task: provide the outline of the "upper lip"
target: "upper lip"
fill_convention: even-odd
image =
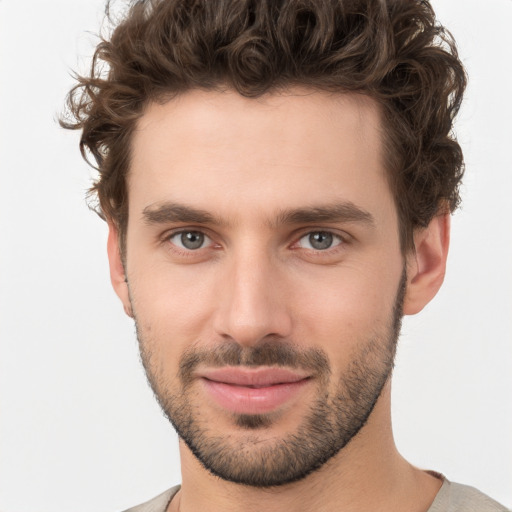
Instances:
[[[273,367],[244,368],[236,367],[223,367],[221,368],[210,368],[199,371],[198,375],[203,378],[213,381],[228,384],[242,386],[261,387],[298,382],[311,376],[301,371],[283,368]]]

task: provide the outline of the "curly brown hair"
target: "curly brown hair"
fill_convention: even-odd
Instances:
[[[460,201],[459,188],[464,169],[462,151],[452,132],[453,120],[459,109],[466,84],[466,76],[452,36],[438,22],[428,1],[411,0],[139,0],[133,1],[109,38],[102,38],[95,51],[89,76],[77,76],[78,82],[70,92],[67,100],[68,112],[60,123],[66,128],[83,130],[79,146],[85,159],[91,154],[100,175],[90,192],[98,198],[97,212],[118,226],[123,252],[128,218],[128,195],[126,179],[130,163],[130,144],[132,133],[148,102],[166,102],[176,95],[194,88],[213,90],[230,87],[247,97],[257,97],[269,92],[296,85],[327,91],[363,93],[377,100],[382,109],[385,162],[399,216],[402,251],[413,248],[412,234],[415,228],[426,226],[437,213],[455,210]]]

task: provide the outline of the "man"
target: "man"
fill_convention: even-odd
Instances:
[[[101,176],[93,188],[109,228],[108,249],[112,282],[127,314],[135,320],[143,363],[156,397],[179,434],[183,483],[133,511],[266,510],[498,511],[506,509],[474,489],[449,482],[439,474],[416,469],[399,455],[393,440],[390,415],[391,374],[402,315],[418,313],[438,292],[444,277],[449,240],[449,216],[459,203],[458,189],[463,169],[461,149],[450,132],[465,88],[465,75],[452,40],[437,23],[429,3],[413,1],[251,2],[158,0],[135,2],[109,39],[98,45],[91,76],[81,77],[68,102],[75,120],[63,124],[83,130],[81,149],[94,157]]]

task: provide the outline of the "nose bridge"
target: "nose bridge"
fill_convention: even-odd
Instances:
[[[283,337],[288,336],[291,325],[291,319],[287,310],[287,305],[280,293],[280,271],[279,267],[267,248],[248,243],[234,250],[228,258],[229,262],[225,270],[227,274],[220,298],[216,323],[217,333],[230,338],[242,345],[254,345],[267,336]]]

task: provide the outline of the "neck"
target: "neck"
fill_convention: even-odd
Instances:
[[[390,414],[390,387],[388,383],[367,423],[348,445],[319,469],[300,481],[272,488],[257,488],[225,481],[213,475],[204,468],[186,446],[180,441],[180,449],[182,468],[182,488],[171,504],[169,511],[192,512],[206,509],[210,512],[227,512],[243,510],[249,512],[264,510],[270,512],[306,511],[325,512],[342,510],[346,512],[365,510],[423,512],[428,509],[441,485],[440,481],[431,475],[412,466],[399,455],[393,439]]]

